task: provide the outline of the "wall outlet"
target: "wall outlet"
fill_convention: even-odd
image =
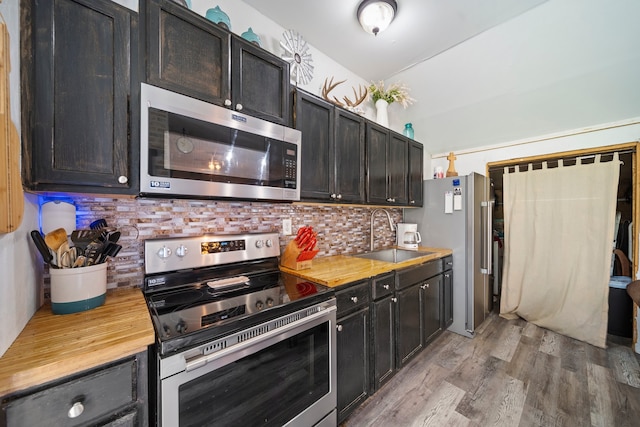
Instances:
[[[283,231],[283,235],[287,236],[292,234],[292,223],[291,219],[283,219],[282,225]]]

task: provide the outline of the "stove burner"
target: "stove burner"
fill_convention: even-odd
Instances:
[[[299,297],[302,297],[310,295],[317,293],[317,287],[313,284],[309,282],[302,282],[296,284],[296,288]]]

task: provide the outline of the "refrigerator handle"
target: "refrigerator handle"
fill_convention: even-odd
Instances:
[[[482,224],[483,224],[483,242],[484,251],[481,269],[481,273],[489,275],[492,274],[492,260],[493,238],[493,232],[492,228],[493,220],[493,206],[494,200],[489,200],[489,201],[481,203],[481,207],[484,212]]]

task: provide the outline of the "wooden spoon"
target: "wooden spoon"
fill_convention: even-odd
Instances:
[[[45,242],[49,248],[51,248],[54,252],[57,251],[60,246],[65,242],[67,242],[67,231],[63,228],[58,228],[46,234],[44,238]]]

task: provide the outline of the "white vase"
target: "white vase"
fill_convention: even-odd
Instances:
[[[382,99],[380,99],[375,102],[376,112],[376,122],[381,125],[387,127],[389,126],[388,117],[388,102]]]

